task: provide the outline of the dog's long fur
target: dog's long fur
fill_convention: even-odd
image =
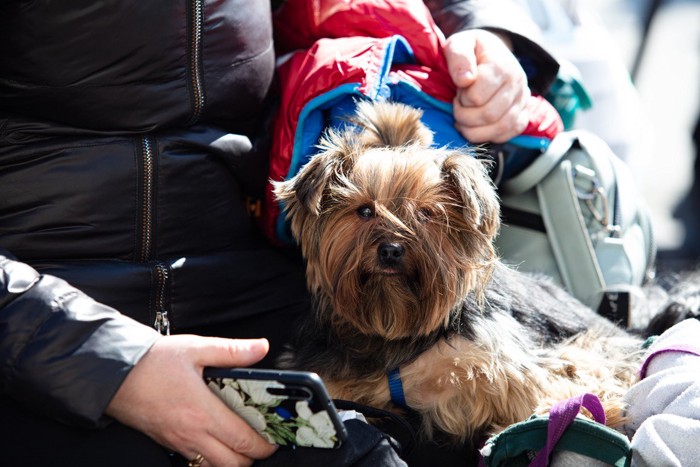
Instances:
[[[642,342],[593,312],[546,279],[521,274],[500,263],[492,245],[500,225],[498,198],[482,162],[461,151],[431,148],[432,135],[420,121],[420,112],[405,105],[360,103],[357,117],[342,131],[328,132],[318,153],[290,180],[276,183],[275,193],[284,206],[294,235],[307,262],[307,282],[315,303],[315,314],[305,323],[280,364],[285,367],[315,371],[325,380],[333,397],[391,409],[386,372],[399,367],[408,405],[422,415],[424,432],[428,437],[438,430],[460,442],[496,432],[537,412],[546,412],[553,402],[590,391],[602,399],[609,426],[620,426],[624,416],[623,392],[636,381]]]

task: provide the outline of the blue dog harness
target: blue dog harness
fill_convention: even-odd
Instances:
[[[388,382],[391,401],[396,405],[403,408],[408,408],[406,401],[402,383],[400,375],[400,368],[395,368],[387,372]]]

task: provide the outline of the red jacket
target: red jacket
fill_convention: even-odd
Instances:
[[[435,134],[435,143],[439,146],[466,147],[469,143],[455,130],[452,115],[452,103],[456,89],[449,75],[443,52],[445,38],[421,0],[384,1],[378,0],[330,0],[311,2],[300,0],[290,0],[279,9],[274,19],[275,37],[279,55],[278,72],[280,87],[280,105],[275,119],[269,171],[269,180],[282,180],[293,177],[315,151],[315,145],[325,128],[339,124],[343,116],[353,112],[356,99],[400,101],[421,108],[424,113],[423,120]],[[261,225],[268,237],[285,243],[291,241],[284,220],[268,184]],[[537,106],[545,105],[550,117],[541,129],[542,115],[524,133],[549,139],[561,130],[561,120],[550,116],[557,113],[540,97],[532,97]]]

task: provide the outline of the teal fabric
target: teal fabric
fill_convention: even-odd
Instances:
[[[577,417],[571,425],[567,428],[553,452],[564,451],[574,452],[590,458],[601,461],[616,467],[626,467],[630,465],[631,453],[629,440],[622,434],[608,427],[588,419]],[[528,466],[538,451],[544,448],[547,438],[547,431],[549,418],[545,416],[533,416],[528,420],[512,425],[502,432],[489,439],[482,450],[484,463],[487,467]]]

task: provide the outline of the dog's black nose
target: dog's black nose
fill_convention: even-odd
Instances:
[[[398,264],[401,260],[404,254],[404,248],[401,244],[397,243],[383,243],[378,246],[378,254],[379,260],[381,265],[386,266],[394,266]]]

